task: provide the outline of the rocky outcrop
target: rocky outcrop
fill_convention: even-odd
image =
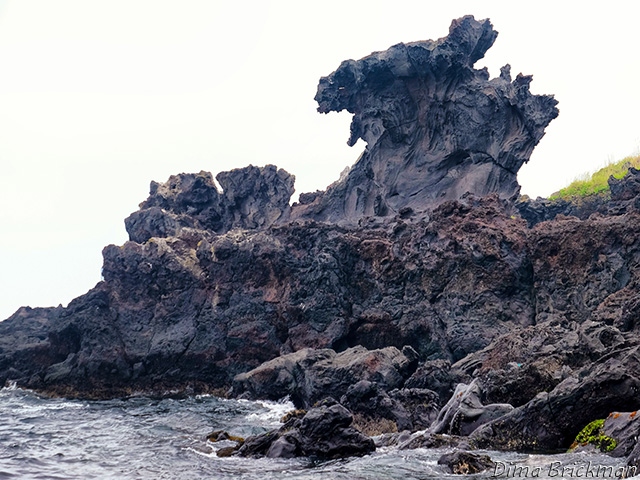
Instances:
[[[528,253],[526,223],[512,216],[510,200],[516,192],[515,174],[556,114],[554,99],[528,92],[529,77],[509,78],[508,68],[495,80],[472,67],[497,36],[490,23],[467,17],[454,22],[447,38],[398,46],[358,61],[345,62],[333,75],[321,80],[317,97],[321,111],[346,108],[354,113],[353,139],[364,138],[370,146],[350,172],[325,192],[302,195],[297,206],[289,207],[294,177],[273,166],[244,168],[218,174],[219,190],[210,173],[173,175],[165,184],[152,183],[149,198],[125,222],[131,240],[123,245],[104,248],[103,282],[64,309],[22,310],[1,324],[0,383],[9,380],[50,393],[102,397],[150,390],[154,392],[226,390],[235,376],[279,356],[309,348],[333,350],[339,354],[358,345],[370,350],[409,346],[422,358],[456,361],[484,347],[508,328],[533,324],[535,315],[531,258]],[[443,401],[455,382],[435,387]]]
[[[107,396],[139,390],[195,390],[227,389],[235,375],[246,372],[271,359],[306,348],[331,349],[339,353],[359,345],[370,350],[409,346],[422,358],[439,357],[455,361],[488,345],[492,339],[515,326],[526,326],[534,321],[531,260],[527,251],[527,231],[525,223],[509,215],[506,205],[495,197],[480,199],[469,197],[463,202],[447,202],[430,213],[430,219],[411,221],[402,219],[350,228],[312,222],[294,222],[258,230],[234,229],[221,235],[196,228],[180,228],[176,236],[154,237],[143,243],[132,242],[104,248],[103,280],[94,290],[72,302],[67,309],[40,315],[38,321],[25,321],[23,313],[0,324],[6,347],[0,354],[0,364],[9,365],[0,372],[0,380],[13,380],[33,388],[86,396]],[[27,335],[38,339],[38,344],[12,342],[11,337],[20,329],[31,329]]]
[[[509,65],[504,66],[499,77],[490,80],[486,69],[478,70],[472,67],[493,44],[498,35],[488,20],[478,21],[468,16],[452,22],[448,36],[435,41],[400,43],[383,52],[377,52],[357,61],[345,60],[334,73],[321,79],[316,97],[321,113],[345,110],[353,114],[349,146],[361,139],[368,143],[365,151],[352,169],[322,195],[307,199],[292,214],[297,218],[308,217],[325,221],[353,221],[366,216],[393,216],[407,210],[422,211],[432,208],[445,201],[459,199],[468,192],[478,196],[497,193],[501,198],[515,200],[520,190],[516,177],[521,166],[528,161],[533,149],[543,136],[545,128],[558,114],[554,97],[530,94],[529,87],[532,77],[521,75],[512,80]]]
[[[210,173],[202,171],[197,174],[185,174],[173,175],[163,184],[151,182],[149,198],[140,205],[140,210],[130,215],[124,222],[131,241],[143,243],[154,237],[177,237],[183,229],[195,229],[218,234],[227,232],[233,228],[250,229],[264,229],[279,221],[288,219],[290,209],[289,200],[294,191],[294,176],[272,165],[260,168],[252,166],[219,173],[215,178],[223,189],[220,193]]]
[[[613,411],[636,411],[640,406],[640,398],[637,394],[640,390],[640,361],[639,346],[634,348],[611,352],[593,366],[587,366],[562,382],[551,391],[538,394],[533,400],[494,421],[484,425],[473,432],[470,437],[470,443],[479,448],[484,448],[541,452],[567,449],[582,427],[596,419],[605,418]]]
[[[371,382],[385,391],[400,387],[415,368],[419,355],[410,347],[405,347],[401,351],[394,347],[388,347],[377,350],[368,350],[361,346],[357,346],[338,353],[330,349],[315,350],[305,349],[273,359],[246,373],[239,374],[234,378],[232,395],[247,398],[260,398],[276,400],[289,396],[297,408],[309,408],[318,401],[327,396],[339,398],[346,394],[352,386],[354,379]]]
[[[353,418],[348,410],[331,398],[327,398],[306,413],[301,419],[293,417],[279,429],[256,436],[247,438],[237,451],[237,455],[252,457],[266,456],[272,458],[291,458],[301,456],[315,457],[321,459],[329,459],[368,454],[375,450],[375,445],[373,440],[367,437],[351,426]]]

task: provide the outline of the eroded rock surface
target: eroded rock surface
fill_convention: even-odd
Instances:
[[[241,456],[257,457],[264,456],[272,458],[291,458],[301,456],[311,456],[322,459],[331,459],[371,453],[376,449],[374,441],[351,426],[353,418],[350,412],[332,398],[328,397],[311,409],[301,418],[292,418],[279,429],[271,431],[261,435],[247,438],[242,446],[238,449],[237,454]]]
[[[450,400],[442,409],[429,428],[429,433],[439,433],[468,436],[479,427],[511,412],[514,408],[508,403],[483,405],[481,399],[481,389],[476,379],[470,385],[459,384]]]
[[[321,113],[345,110],[353,114],[349,146],[361,139],[368,143],[365,151],[347,175],[309,203],[298,207],[293,216],[330,221],[355,220],[364,216],[393,216],[408,208],[421,212],[448,200],[456,200],[468,192],[478,196],[497,193],[501,198],[515,200],[520,190],[516,175],[544,134],[544,129],[557,115],[556,101],[550,96],[530,94],[531,76],[519,75],[512,81],[509,64],[504,66],[499,77],[490,80],[486,69],[478,70],[472,67],[493,44],[498,35],[488,20],[478,21],[468,16],[452,22],[448,36],[435,41],[400,43],[383,52],[377,52],[357,61],[345,60],[334,73],[321,79],[316,97]]]
[[[586,366],[579,372],[563,381],[549,392],[541,392],[532,400],[502,417],[480,427],[471,434],[470,441],[473,446],[482,448],[544,452],[566,449],[584,426],[596,419],[605,418],[613,411],[634,411],[640,408],[640,359],[638,347],[611,353],[593,365]]]
[[[394,347],[375,350],[369,350],[361,346],[357,346],[338,353],[330,349],[305,349],[273,359],[248,372],[235,376],[233,384],[233,395],[251,398],[263,398],[276,400],[289,396],[298,408],[309,408],[318,401],[327,396],[339,398],[346,394],[356,378],[366,381],[374,381],[384,392],[400,387],[417,366],[418,354],[410,347],[405,347],[401,351]]]
[[[294,190],[295,177],[271,164],[261,168],[252,166],[219,173],[216,178],[222,188],[222,193],[218,189],[210,173],[202,171],[197,174],[185,174],[173,175],[163,184],[151,182],[149,198],[140,205],[140,210],[130,215],[124,222],[131,241],[143,243],[154,237],[175,237],[184,229],[197,229],[219,234],[224,233],[234,228],[249,229],[264,229],[279,221],[288,219],[290,208],[289,202]]]
[[[489,22],[466,17],[453,22],[449,35],[441,40],[401,44],[358,61],[347,61],[320,82],[317,98],[321,112],[345,109],[354,114],[350,143],[363,138],[368,146],[359,161],[327,191],[301,195],[298,205],[289,206],[294,177],[274,166],[245,168],[218,174],[219,189],[209,173],[173,175],[165,184],[152,183],[149,198],[125,222],[131,241],[104,249],[103,281],[65,308],[21,309],[0,325],[0,384],[10,381],[51,394],[100,398],[137,393],[227,393],[274,400],[289,394],[299,406],[309,407],[329,393],[366,417],[377,411],[402,429],[433,428],[415,437],[403,432],[392,437],[403,446],[451,446],[543,451],[566,449],[581,427],[614,411],[633,412],[638,408],[640,304],[640,172],[633,170],[623,179],[610,181],[611,193],[583,204],[515,201],[519,189],[515,177],[557,112],[553,98],[529,93],[530,76],[511,77],[507,66],[498,79],[472,67],[497,38]],[[294,419],[296,433],[277,431],[244,443],[257,454],[284,457],[313,452],[313,425]],[[357,446],[348,452],[369,452],[372,444],[353,431],[342,407],[326,404],[324,414]],[[629,434],[623,450],[634,465],[640,455]],[[465,435],[449,437],[435,431]]]

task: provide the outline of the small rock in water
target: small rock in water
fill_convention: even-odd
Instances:
[[[376,448],[373,440],[351,426],[353,419],[352,415],[347,409],[331,398],[327,398],[306,413],[302,419],[290,418],[285,425],[278,430],[274,430],[258,436],[248,438],[238,452],[239,456],[250,456],[254,457],[267,456],[273,458],[290,458],[300,456],[307,456],[328,459],[345,457],[370,453]]]
[[[452,453],[446,454],[440,457],[438,461],[438,465],[445,465],[451,473],[465,475],[478,473],[494,467],[495,464],[488,455],[480,455],[462,451],[457,451]]]
[[[222,430],[218,430],[211,433],[207,435],[207,440],[213,442],[217,442],[227,440],[233,441],[239,443],[244,443],[244,438],[237,436],[232,435],[227,432]]]

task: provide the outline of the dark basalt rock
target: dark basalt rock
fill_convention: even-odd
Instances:
[[[332,398],[327,398],[311,409],[300,419],[294,418],[280,429],[257,436],[247,438],[244,443],[237,451],[237,455],[250,457],[267,456],[273,458],[289,458],[301,456],[307,456],[322,459],[329,459],[368,454],[375,450],[374,441],[350,426],[353,420],[351,413]]]
[[[234,377],[278,356],[308,348],[343,351],[359,344],[369,350],[410,346],[422,357],[439,356],[455,361],[486,346],[510,325],[529,325],[533,320],[531,263],[526,248],[527,230],[523,221],[511,218],[497,198],[476,199],[468,196],[464,202],[445,203],[432,212],[430,220],[409,221],[398,219],[393,222],[346,228],[312,222],[291,223],[262,230],[235,229],[223,234],[183,227],[174,237],[153,237],[142,244],[134,242],[104,248],[103,282],[56,314],[33,322],[32,337],[39,337],[38,344],[13,342],[12,338],[29,322],[21,314],[0,324],[5,348],[0,354],[0,381],[11,380],[37,389],[71,395],[98,397],[126,394],[135,391],[209,391],[229,387]],[[349,378],[346,385],[365,378]]]
[[[212,233],[224,233],[234,228],[251,229],[264,229],[279,221],[288,219],[290,209],[289,202],[294,190],[294,176],[272,165],[260,168],[252,166],[219,173],[216,178],[223,190],[219,192],[210,173],[202,171],[198,174],[182,174],[171,176],[167,182],[163,184],[152,182],[148,199],[140,205],[140,210],[129,216],[124,222],[131,241],[143,243],[154,237],[176,237],[183,228],[205,230]]]
[[[454,452],[442,455],[438,460],[438,464],[446,466],[449,473],[464,475],[468,475],[478,473],[495,467],[495,464],[488,455],[480,455],[473,453],[461,451],[456,451]]]
[[[1,324],[0,383],[9,380],[51,393],[96,397],[126,394],[135,391],[210,391],[228,387],[234,377],[276,357],[308,348],[344,351],[359,344],[370,350],[410,346],[424,359],[442,358],[453,362],[484,347],[511,325],[525,326],[533,323],[532,276],[525,223],[512,217],[511,205],[497,197],[511,198],[515,188],[510,179],[542,135],[543,128],[556,113],[554,99],[530,95],[527,76],[511,82],[506,71],[494,81],[472,67],[496,38],[490,24],[467,17],[453,23],[449,37],[437,41],[400,45],[357,62],[348,62],[320,84],[318,98],[321,110],[347,107],[355,113],[354,132],[370,143],[366,154],[344,179],[325,192],[303,195],[299,206],[289,208],[294,177],[273,166],[239,169],[219,174],[220,192],[209,173],[173,175],[165,184],[152,183],[149,198],[125,221],[131,242],[104,248],[103,282],[64,309],[20,312]],[[482,198],[462,196],[467,190],[478,193],[497,192],[493,197]],[[346,226],[314,222],[312,218],[335,219]],[[373,213],[387,217],[382,223],[364,217]],[[352,96],[343,99],[342,76]],[[491,140],[477,133],[491,130]],[[489,180],[489,187],[470,188]]]
[[[478,21],[469,16],[453,21],[448,36],[438,40],[398,44],[383,52],[376,52],[358,61],[347,60],[332,74],[321,79],[316,97],[319,112],[348,110],[353,116],[349,146],[362,138],[367,144],[365,152],[349,172],[322,195],[294,209],[294,218],[308,217],[328,221],[353,221],[365,216],[393,216],[408,208],[418,212],[430,209],[445,201],[459,199],[468,192],[478,196],[496,193],[503,199],[515,200],[520,190],[516,177],[521,166],[528,161],[533,149],[543,136],[545,128],[557,115],[556,101],[550,96],[532,95],[528,88],[533,77],[520,75],[512,82],[509,64],[502,68],[500,77],[489,80],[487,69],[477,70],[472,67],[493,44],[497,36],[488,20]]]
[[[425,389],[394,389],[388,393],[375,382],[362,380],[349,387],[340,400],[341,404],[348,408],[351,412],[361,414],[366,419],[374,419],[385,418],[394,422],[398,431],[408,430],[413,431],[427,428],[436,417],[439,409],[438,396],[435,392]]]
[[[421,448],[469,448],[467,438],[459,436],[447,434],[437,434],[427,431],[420,431],[412,434],[407,439],[400,435],[399,435],[396,443],[390,442],[389,443],[398,445],[399,449],[403,450]],[[402,432],[406,434],[408,432]]]
[[[611,351],[617,351],[638,343],[628,338],[616,328],[599,322],[587,321],[581,324],[564,321],[550,321],[521,329],[515,329],[495,339],[489,346],[482,350],[469,355],[455,364],[453,370],[475,375],[482,391],[482,403],[508,403],[517,407],[525,404],[541,392],[550,392],[562,381],[571,376],[578,370],[595,362]]]
[[[305,349],[273,359],[248,372],[235,376],[233,384],[232,395],[248,398],[263,398],[275,400],[288,396],[292,399],[297,408],[309,408],[319,400],[329,395],[339,398],[347,393],[356,379],[363,381],[375,381],[375,388],[379,388],[384,392],[401,386],[415,368],[417,353],[409,346],[400,351],[395,346],[373,351],[360,346],[337,353],[330,349],[315,350]]]
[[[440,401],[438,395],[430,389],[407,388],[403,388],[389,391],[389,397],[400,405],[408,412],[408,416],[410,423],[409,430],[413,431],[418,430],[424,430],[430,426],[437,416],[440,405]]]
[[[131,242],[104,248],[103,281],[64,308],[21,309],[0,325],[0,384],[9,381],[50,394],[99,398],[143,392],[160,395],[228,392],[252,398],[279,398],[289,394],[299,407],[309,407],[330,393],[366,416],[386,415],[401,428],[423,428],[432,421],[436,406],[449,402],[429,433],[403,440],[403,445],[441,446],[470,444],[490,448],[542,451],[566,449],[582,426],[611,412],[638,409],[640,304],[640,172],[633,170],[622,180],[610,180],[611,195],[578,203],[514,202],[518,192],[516,174],[557,112],[553,98],[529,93],[530,76],[511,79],[507,66],[495,80],[473,66],[497,36],[489,22],[466,17],[454,22],[447,38],[399,45],[356,61],[347,61],[319,84],[317,99],[322,112],[345,109],[354,114],[350,144],[360,137],[369,144],[359,161],[326,191],[300,195],[300,204],[289,207],[294,177],[275,167],[251,167],[218,174],[219,191],[210,173],[179,174],[164,184],[153,183],[149,197],[125,222]],[[372,445],[353,429],[342,407],[326,404],[306,420],[292,417],[281,430],[247,440],[242,448],[260,456],[338,455],[369,451]],[[476,385],[464,399],[451,398],[459,383]],[[318,431],[340,431],[341,439],[318,440]],[[433,432],[471,434],[464,441]],[[637,445],[628,462],[637,461]]]
[[[531,401],[494,421],[484,425],[473,432],[470,438],[471,445],[480,448],[541,452],[567,450],[581,428],[596,419],[605,418],[613,411],[636,411],[640,406],[640,375],[640,359],[639,346],[621,351],[613,351],[592,366],[588,366],[562,382],[549,393],[540,393]]]
[[[468,436],[479,427],[511,412],[515,408],[508,404],[497,404],[483,405],[481,401],[481,391],[478,381],[474,380],[470,385],[459,384],[450,400],[441,410],[429,429],[429,433],[442,433],[455,435]]]
[[[632,454],[635,447],[638,443],[638,439],[640,435],[640,417],[637,410],[632,412],[611,412],[604,422],[602,430],[605,436],[612,438],[616,441],[616,447],[609,453],[615,457],[627,457]]]
[[[422,363],[405,383],[405,387],[409,389],[417,388],[419,389],[428,388],[436,392],[439,396],[440,403],[445,404],[452,396],[458,383],[469,383],[471,380],[471,376],[458,369],[453,368],[450,361],[442,359],[426,361]]]

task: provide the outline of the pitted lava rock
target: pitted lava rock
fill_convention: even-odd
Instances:
[[[273,166],[249,167],[218,174],[219,190],[210,173],[178,174],[163,184],[152,183],[149,198],[125,221],[130,240],[121,246],[109,245],[103,251],[103,281],[64,308],[22,308],[0,324],[0,384],[11,382],[50,394],[98,398],[142,392],[162,395],[228,391],[253,398],[278,398],[289,394],[304,407],[331,393],[365,416],[378,410],[402,428],[425,428],[430,421],[433,431],[411,445],[437,445],[442,432],[467,435],[467,447],[544,451],[566,448],[584,425],[613,411],[632,412],[639,408],[640,252],[640,171],[631,169],[625,179],[610,179],[610,193],[581,203],[519,200],[516,174],[557,113],[554,98],[529,93],[530,76],[511,77],[507,66],[497,79],[473,67],[497,38],[489,22],[466,17],[453,22],[449,35],[441,40],[400,44],[357,61],[347,61],[320,82],[317,97],[320,112],[345,109],[354,114],[350,144],[362,137],[367,148],[353,168],[324,192],[304,194],[290,207],[294,176]],[[313,451],[301,438],[273,436],[255,440],[258,450],[277,441],[273,456]],[[370,451],[372,443],[348,429],[341,438],[357,452]],[[630,465],[638,462],[638,447],[626,442]]]

